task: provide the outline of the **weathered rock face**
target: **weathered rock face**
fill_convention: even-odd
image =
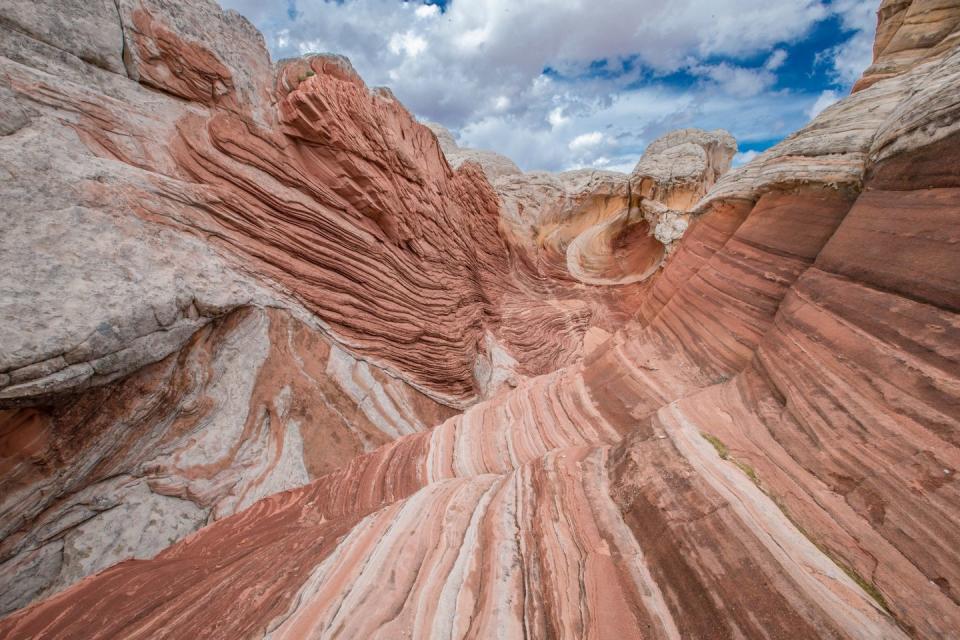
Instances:
[[[631,175],[608,171],[581,169],[554,174],[545,172],[523,173],[497,153],[458,148],[449,131],[431,124],[446,152],[462,162],[466,158],[478,160],[500,197],[504,217],[521,246],[526,247],[541,275],[591,285],[629,285],[646,281],[658,268],[689,225],[687,212],[728,169],[736,149],[736,141],[725,131],[708,132],[696,129],[684,129],[667,134],[651,143]]]
[[[631,181],[635,190],[645,198],[655,200],[674,210],[687,211],[728,171],[737,149],[736,140],[723,129],[710,132],[697,129],[683,129],[665,134],[650,144],[631,174]]]
[[[918,65],[946,54],[958,44],[957,28],[960,23],[960,5],[952,0],[882,0],[878,13],[877,33],[875,38],[873,63],[854,86],[854,92],[867,87],[882,79],[897,76]]]
[[[261,46],[243,21],[203,4],[177,11],[121,4],[121,26],[132,43],[118,59],[152,90],[112,71],[94,36],[64,40],[77,55],[45,49],[50,29],[24,7],[2,25],[30,23],[5,33],[3,109],[15,115],[0,146],[2,158],[22,150],[7,180],[9,201],[38,225],[10,215],[15,240],[4,253],[4,321],[18,329],[2,345],[6,411],[0,415],[3,605],[12,609],[43,599],[0,620],[3,637],[628,637],[951,638],[960,630],[960,250],[960,49],[940,47],[954,32],[918,40],[916,62],[865,86],[747,166],[722,176],[733,146],[721,133],[684,132],[654,144],[633,174],[502,174],[489,181],[476,163],[450,170],[433,135],[384,92],[368,92],[345,61],[330,56],[282,62],[271,83],[244,56]],[[643,270],[651,238],[666,257],[664,269],[643,281],[622,283]],[[501,383],[507,387],[458,413],[435,400],[457,404]],[[901,3],[903,15],[933,15],[930,2]],[[690,222],[687,230],[655,229],[678,218]],[[621,248],[618,273],[601,256]]]
[[[433,426],[464,406],[578,359],[629,317],[631,295],[606,287],[582,287],[564,271],[542,270],[501,220],[499,199],[476,164],[493,156],[463,151],[470,161],[453,171],[433,136],[385,90],[369,90],[342,57],[316,56],[271,65],[260,36],[243,18],[208,3],[130,2],[48,6],[13,2],[3,6],[0,107],[4,116],[0,155],[5,159],[0,314],[8,329],[0,338],[0,399],[4,466],[0,560],[5,588],[0,610],[10,611],[124,558],[147,557],[202,526],[273,492],[296,487],[394,438]],[[122,541],[108,535],[119,521],[127,524]]]
[[[47,299],[18,298],[4,318],[43,318],[44,328],[6,335],[4,367],[11,379],[1,392],[8,399],[29,399],[107,382],[171,351],[190,334],[185,330],[175,340],[169,329],[194,299],[203,319],[248,302],[259,304],[285,295],[295,301],[356,352],[372,355],[446,403],[463,404],[478,394],[471,372],[487,319],[506,284],[507,249],[498,232],[495,198],[479,172],[468,167],[455,174],[446,165],[431,133],[414,122],[402,107],[383,92],[370,92],[343,61],[326,57],[289,63],[280,69],[275,92],[263,43],[239,16],[221,21],[218,8],[201,3],[184,11],[159,5],[121,7],[128,64],[142,84],[85,64],[80,76],[35,40],[11,31],[5,75],[19,105],[34,112],[34,122],[3,142],[25,152],[24,171],[10,178],[15,204],[49,218],[48,229],[76,207],[92,209],[102,217],[85,226],[146,224],[138,234],[117,230],[117,236],[153,235],[150,224],[180,230],[173,242],[158,242],[158,255],[130,256],[130,266],[96,255],[98,247],[75,243],[76,268],[93,262],[119,272],[80,287],[71,284],[83,276],[65,273],[63,286],[45,286]],[[37,282],[17,283],[19,273],[53,268],[34,248],[60,249],[56,242],[36,242],[31,236],[6,238],[17,255],[6,265],[13,290],[37,288]],[[147,274],[154,262],[169,265],[171,283],[158,295],[155,283],[129,284],[121,273]],[[216,238],[200,260],[185,259],[191,237]],[[147,319],[132,321],[124,303],[147,311]],[[123,352],[126,366],[100,362],[103,356]],[[70,311],[95,310],[85,323],[72,322]],[[144,295],[154,298],[150,306],[170,308],[154,314],[141,301]],[[145,340],[166,342],[164,348],[140,344]],[[209,286],[217,280],[236,281],[227,286]],[[106,238],[102,253],[117,246]],[[460,234],[439,233],[456,225]],[[391,295],[369,294],[378,287]]]
[[[231,514],[272,493],[296,487],[337,468],[356,455],[401,436],[426,429],[455,413],[332,344],[316,331],[282,311],[241,308],[197,330],[181,350],[121,381],[49,407],[0,412],[0,448],[3,452],[2,542],[0,546],[0,580],[9,585],[0,604],[6,612],[130,556],[148,557],[209,522]]]

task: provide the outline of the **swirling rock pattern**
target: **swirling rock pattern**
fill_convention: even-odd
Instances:
[[[622,321],[636,293],[581,285],[537,265],[502,222],[498,198],[474,162],[452,170],[431,132],[418,124],[386,90],[369,90],[344,58],[317,56],[271,65],[260,36],[244,19],[204,1],[184,5],[149,1],[97,4],[55,21],[59,8],[13,3],[3,8],[0,154],[18,168],[3,174],[5,201],[0,311],[8,329],[0,338],[0,400],[4,445],[2,577],[15,588],[5,589],[0,608],[7,612],[127,557],[150,557],[172,542],[275,491],[300,485],[391,439],[428,428],[470,403],[576,361]],[[122,541],[106,535],[119,521],[129,523]]]
[[[0,546],[0,579],[7,585],[2,602],[4,612],[19,607],[38,595],[55,591],[93,572],[130,557],[149,557],[207,523],[225,517],[272,493],[301,485],[343,465],[358,454],[406,434],[423,431],[454,412],[333,345],[319,333],[281,311],[244,308],[231,313],[197,331],[180,351],[120,382],[51,407],[6,411],[0,417],[0,446],[3,452],[2,542]]]
[[[4,66],[25,124],[14,133],[32,159],[45,146],[29,137],[52,109],[73,124],[80,139],[60,134],[66,149],[110,155],[92,165],[84,209],[70,214],[81,231],[97,223],[118,238],[124,228],[103,200],[118,185],[138,195],[134,225],[168,232],[169,244],[146,245],[149,260],[197,246],[198,263],[164,277],[156,301],[197,293],[138,323],[122,311],[146,286],[80,289],[111,303],[110,343],[84,338],[79,364],[95,362],[166,326],[185,333],[113,370],[118,377],[45,389],[54,402],[2,414],[3,469],[20,493],[2,524],[18,529],[0,547],[20,568],[16,606],[42,592],[43,599],[0,619],[3,637],[117,638],[189,637],[954,638],[960,628],[960,498],[956,476],[960,463],[960,104],[960,58],[950,11],[919,0],[883,5],[877,57],[882,64],[894,4],[904,16],[923,15],[932,36],[917,39],[915,61],[869,83],[747,166],[720,177],[728,145],[697,147],[705,194],[683,195],[658,181],[641,194],[628,177],[579,174],[598,190],[564,190],[569,177],[508,173],[489,181],[477,164],[448,168],[436,139],[384,92],[368,92],[344,60],[324,56],[280,63],[274,87],[279,115],[272,122],[253,81],[220,55],[231,75],[200,74],[227,87],[172,117],[151,112],[124,79],[103,86],[143,109],[119,115],[68,100],[75,90],[40,82],[38,45]],[[568,270],[567,251],[585,231],[608,223],[622,213],[660,243],[647,215],[682,214],[689,223],[658,273],[643,282],[614,285],[578,282],[575,269],[601,265],[599,231],[580,242],[578,267]],[[47,348],[69,332],[61,319],[13,351],[16,402],[40,393],[16,385],[47,379],[75,363]],[[124,530],[144,552],[124,555],[97,537],[120,516],[145,525]],[[166,147],[115,139],[111,132],[146,120],[168,134]],[[198,86],[192,70],[211,67],[202,55],[178,77],[148,81],[169,91]],[[461,400],[477,392],[477,379],[495,390],[457,414],[427,397]],[[528,210],[532,183],[552,185],[565,195]],[[448,308],[453,290],[470,292],[454,317],[418,334]],[[178,37],[191,35],[152,4],[149,15]],[[202,287],[203,273],[223,274],[228,294]],[[136,63],[170,68],[171,47]],[[136,508],[146,502],[163,519],[144,523]],[[382,259],[384,279],[349,280],[372,271]],[[340,239],[342,261],[332,264],[330,238]],[[134,256],[119,255],[115,268],[137,268]],[[172,42],[154,23],[136,28]],[[96,503],[108,484],[117,504]],[[431,357],[448,382],[423,369]],[[424,273],[450,281],[428,287]],[[71,578],[99,571],[56,593]]]
[[[504,167],[504,163],[489,153],[459,148],[448,131],[434,126],[443,145],[458,157],[477,157],[501,199],[504,217],[511,225],[514,233],[533,255],[539,271],[559,280],[566,279],[589,285],[629,285],[647,280],[656,271],[688,226],[688,211],[729,168],[737,147],[733,136],[722,130],[710,132],[697,129],[683,129],[665,135],[652,142],[630,175],[615,172],[583,169],[552,174],[543,172],[524,173]]]

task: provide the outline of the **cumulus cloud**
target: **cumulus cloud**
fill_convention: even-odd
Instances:
[[[872,62],[872,49],[876,26],[877,3],[873,0],[835,0],[830,6],[831,11],[838,17],[845,30],[853,31],[853,35],[846,41],[822,52],[820,59],[830,65],[832,76],[840,84],[849,88]]]
[[[739,152],[735,154],[732,160],[732,166],[737,167],[747,164],[759,155],[759,152],[755,150],[749,150],[744,152]]]
[[[704,78],[713,83],[726,94],[743,97],[752,97],[771,87],[776,82],[776,76],[769,70],[765,68],[745,68],[724,62],[719,64],[711,65],[694,65],[690,67],[690,73]]]
[[[806,112],[810,119],[814,118],[825,109],[836,102],[841,99],[842,96],[837,92],[833,90],[824,90],[813,103]]]
[[[853,0],[691,0],[627,0],[608,0],[587,5],[580,0],[451,0],[443,10],[434,5],[393,0],[290,0],[289,8],[254,0],[220,0],[223,5],[240,11],[262,30],[274,59],[325,50],[346,55],[370,85],[387,84],[416,116],[439,122],[457,132],[463,144],[504,152],[525,169],[561,169],[576,166],[632,167],[648,142],[661,133],[680,126],[728,127],[739,139],[768,140],[781,137],[807,120],[805,111],[817,94],[795,97],[777,88],[777,74],[789,57],[785,44],[804,38],[817,23],[839,10],[854,23],[862,18]],[[670,75],[688,77],[691,86],[679,87],[669,81]],[[598,131],[601,135],[597,144],[585,145]]]
[[[602,143],[604,139],[603,133],[596,131],[577,135],[568,145],[568,148],[574,151],[580,151],[594,147]]]

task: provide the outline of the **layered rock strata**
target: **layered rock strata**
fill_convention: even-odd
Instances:
[[[873,62],[854,86],[854,92],[865,88],[882,79],[896,76],[928,60],[936,58],[948,52],[956,46],[958,37],[957,28],[960,23],[960,5],[952,0],[926,0],[922,1],[882,0],[878,13],[878,23],[873,52]]]
[[[576,361],[629,317],[630,301],[639,293],[578,285],[562,270],[542,270],[501,220],[499,199],[475,161],[452,169],[431,131],[419,125],[386,89],[369,90],[344,58],[318,55],[271,65],[261,37],[244,19],[207,1],[180,5],[147,0],[82,4],[7,3],[2,10],[0,49],[4,223],[0,269],[0,315],[8,329],[0,337],[0,420],[3,474],[0,575],[5,583],[0,612],[14,609],[125,558],[144,557],[270,493],[303,484],[396,437],[426,429],[477,400]],[[118,539],[110,533],[121,521],[127,531]]]
[[[692,221],[659,273],[643,284],[616,287],[619,307],[606,302],[603,285],[569,284],[557,263],[503,240],[514,290],[500,290],[498,322],[483,328],[488,379],[527,366],[513,386],[428,429],[389,439],[390,410],[364,411],[370,426],[353,432],[355,417],[330,430],[357,448],[382,436],[379,447],[325,467],[303,440],[294,459],[317,478],[304,486],[270,495],[143,560],[122,561],[0,621],[4,637],[487,637],[952,638],[960,627],[960,514],[956,474],[960,464],[960,157],[959,50],[937,48],[951,33],[931,40],[922,62],[865,86],[747,166],[720,178],[688,212]],[[318,338],[311,350],[262,341],[265,363],[274,358],[303,409],[327,406],[363,407],[333,367],[335,344]],[[254,456],[255,473],[218,501],[242,506],[287,463],[271,465],[304,428],[282,408],[282,374],[247,383],[266,386],[249,411],[269,415],[273,457]],[[176,358],[210,360],[199,345],[245,327],[315,328],[311,313],[264,287],[263,273],[242,284],[284,303],[286,311],[241,310],[208,321]],[[340,61],[324,58],[281,65],[280,85],[301,77],[350,96],[352,76]],[[564,317],[582,317],[580,335],[539,341],[516,328],[562,301]],[[18,410],[12,449],[43,457],[44,418]],[[444,417],[397,380],[392,396],[416,405],[407,422]],[[133,386],[182,371],[167,358],[119,383]],[[323,383],[302,385],[291,363],[325,360]],[[482,197],[507,202],[497,180],[490,190],[479,168],[464,164]],[[587,340],[597,316],[631,318],[609,336]],[[179,502],[166,507],[180,523],[202,515]],[[103,455],[55,431],[83,460]],[[362,102],[348,110],[389,121],[394,109],[365,111]],[[218,472],[179,480],[202,488]],[[953,30],[947,10],[932,25]],[[149,487],[148,471],[124,471]],[[87,394],[61,409],[81,411]],[[215,375],[204,394],[216,404]],[[158,402],[158,419],[177,402]],[[718,166],[705,148],[702,167]],[[181,432],[160,429],[161,443]],[[237,410],[230,401],[207,412]],[[128,433],[131,450],[144,446]]]
[[[660,267],[666,254],[671,251],[688,226],[689,210],[730,167],[737,143],[726,131],[680,130],[666,134],[651,143],[630,175],[609,171],[582,169],[558,173],[538,172],[523,173],[505,157],[491,152],[459,147],[450,132],[439,125],[429,124],[454,166],[468,160],[479,163],[500,197],[503,214],[519,244],[532,254],[538,272],[552,279],[590,285],[629,285],[647,280]]]
[[[322,335],[282,311],[244,307],[197,330],[181,350],[117,383],[48,407],[0,411],[0,426],[4,495],[1,504],[0,580],[6,585],[0,605],[5,612],[23,606],[39,595],[52,593],[85,576],[130,557],[151,557],[167,546],[208,523],[241,510],[264,496],[305,484],[337,468],[355,456],[401,436],[429,428],[454,412],[328,342]]]

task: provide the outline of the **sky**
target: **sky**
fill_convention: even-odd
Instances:
[[[274,60],[316,52],[345,54],[369,86],[387,86],[421,120],[437,121],[452,130],[460,145],[496,151],[511,157],[523,170],[561,170],[590,167],[630,172],[648,143],[665,132],[682,127],[725,128],[737,138],[740,150],[734,164],[742,164],[806,123],[845,94],[870,62],[878,0],[409,0],[220,0],[222,5],[242,13],[262,31]]]

